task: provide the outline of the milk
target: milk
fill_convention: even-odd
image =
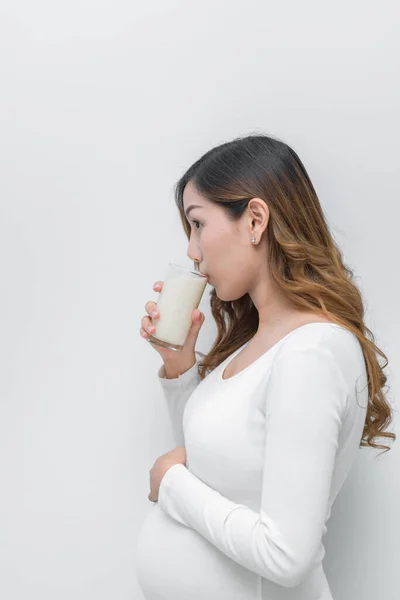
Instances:
[[[160,315],[158,319],[151,319],[156,330],[149,340],[153,343],[157,343],[157,341],[166,342],[159,345],[180,351],[183,346],[192,323],[192,312],[199,304],[207,283],[207,278],[200,274],[182,267],[174,268],[171,263],[167,279],[163,282],[163,286],[157,301],[157,308]]]

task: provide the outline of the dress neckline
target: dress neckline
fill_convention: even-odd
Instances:
[[[271,346],[268,350],[263,353],[254,361],[249,365],[237,373],[226,379],[222,377],[228,365],[239,352],[247,346],[250,340],[248,341],[236,350],[223,361],[219,366],[216,379],[219,383],[224,384],[232,381],[246,372],[277,348],[282,342],[295,332],[306,327],[318,325],[328,325],[344,329],[348,331],[345,327],[332,322],[312,322],[301,325],[289,332]]]

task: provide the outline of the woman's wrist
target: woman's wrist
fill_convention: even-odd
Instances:
[[[175,379],[187,371],[191,368],[196,364],[195,357],[192,362],[187,365],[179,364],[172,362],[164,361],[164,371],[166,379]]]

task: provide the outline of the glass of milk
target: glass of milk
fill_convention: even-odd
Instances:
[[[178,351],[182,350],[183,346],[192,323],[192,311],[198,307],[207,283],[207,277],[199,272],[179,265],[175,263],[168,263],[167,274],[157,301],[157,307],[160,318],[152,319],[152,323],[157,330],[147,338],[150,343],[166,348]]]

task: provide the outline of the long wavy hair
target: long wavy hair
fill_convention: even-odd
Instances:
[[[385,397],[386,377],[384,370],[388,364],[387,356],[376,346],[374,335],[364,322],[364,308],[362,296],[354,280],[354,273],[344,262],[341,253],[330,232],[316,192],[303,164],[296,152],[284,142],[264,134],[254,134],[244,137],[238,137],[211,149],[192,165],[174,186],[175,199],[186,236],[190,239],[191,227],[184,213],[183,192],[189,180],[202,196],[223,208],[231,221],[238,221],[253,197],[263,198],[271,213],[266,230],[270,273],[279,291],[301,311],[323,314],[331,321],[346,328],[357,336],[362,348],[368,376],[368,408],[360,446],[370,446],[388,451],[391,447],[375,443],[375,438],[382,437],[396,439],[396,434],[385,431],[393,418],[390,406]],[[234,301],[219,300],[214,289],[210,293],[211,312],[217,324],[218,332],[214,345],[198,366],[198,372],[201,380],[233,352],[253,337],[258,328],[258,312],[248,293]],[[384,364],[380,364],[377,354],[384,359]]]

